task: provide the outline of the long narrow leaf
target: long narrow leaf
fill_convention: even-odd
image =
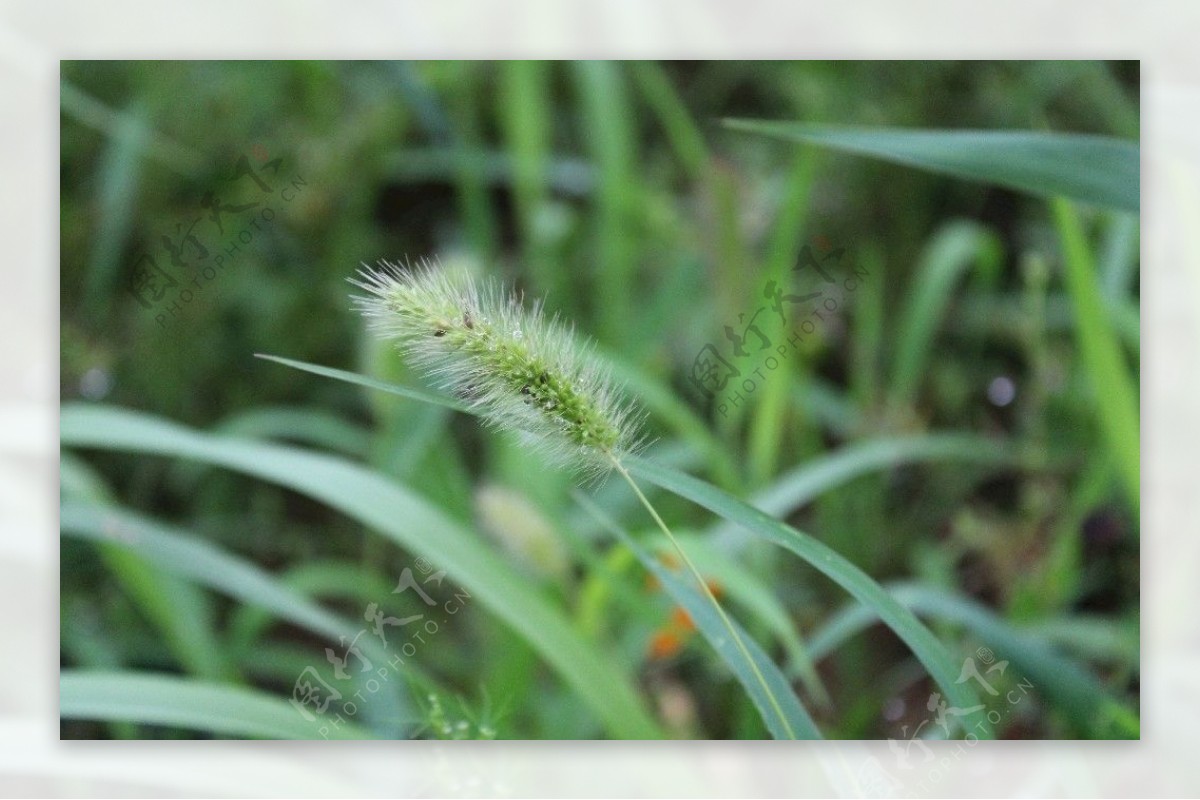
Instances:
[[[935,335],[948,306],[956,283],[973,265],[984,271],[994,271],[1002,258],[1002,251],[996,236],[976,223],[958,220],[943,226],[922,254],[911,291],[907,298],[899,323],[892,381],[892,394],[894,402],[908,404],[913,402],[921,379],[926,373],[927,358],[932,354]]]
[[[695,583],[666,568],[661,560],[637,543],[629,533],[611,519],[583,494],[576,494],[577,501],[600,519],[659,581],[667,593],[686,610],[697,628],[734,674],[754,703],[767,728],[776,739],[821,739],[820,732],[784,676],[761,648],[735,620],[729,619],[745,645],[753,664],[749,663],[736,645],[712,604],[694,588]],[[763,682],[759,680],[755,667],[762,676]]]
[[[467,406],[454,398],[427,391],[405,387],[342,370],[322,366],[266,354],[256,354],[256,357],[288,366],[315,374],[406,397],[410,399],[442,406],[466,413],[471,413]]]
[[[1136,383],[1127,366],[1115,331],[1109,324],[1097,273],[1077,213],[1066,200],[1056,199],[1052,205],[1063,245],[1067,289],[1072,299],[1076,336],[1090,382],[1099,424],[1117,463],[1128,496],[1135,509],[1140,506],[1140,431]]]
[[[61,412],[61,440],[63,445],[149,453],[201,461],[240,471],[304,493],[350,516],[443,568],[464,588],[522,636],[551,664],[604,724],[611,735],[621,738],[656,738],[662,735],[630,680],[610,657],[578,634],[560,612],[476,538],[423,499],[377,473],[340,459],[274,444],[220,438],[206,435],[146,414],[110,407],[68,404]]]
[[[63,670],[60,677],[60,714],[63,719],[82,719],[132,722],[181,727],[220,735],[272,739],[371,739],[370,732],[350,722],[325,726],[323,730],[304,720],[288,702],[256,691],[164,675],[146,673]]]
[[[914,615],[864,572],[825,544],[769,516],[738,499],[693,477],[641,459],[631,458],[628,466],[632,473],[699,505],[765,539],[793,552],[873,610],[888,627],[909,646],[953,705],[963,708],[977,706],[976,693],[964,683],[957,683],[961,665],[956,665],[940,642]],[[981,732],[990,737],[992,732],[985,719]]]
[[[1020,463],[1025,457],[1002,440],[966,433],[946,432],[903,437],[879,438],[851,445],[813,459],[780,476],[770,485],[752,497],[749,503],[770,516],[781,517],[812,501],[824,492],[831,490],[865,474],[903,464],[932,461],[1001,466]],[[745,535],[741,526],[723,521],[715,530],[715,536],[721,543],[727,543]]]
[[[1101,731],[1119,738],[1137,737],[1136,716],[1124,709],[1096,679],[1074,661],[1059,654],[1037,637],[1017,628],[974,601],[940,590],[913,584],[899,584],[887,587],[896,600],[920,615],[964,625],[992,649],[997,659],[1010,660],[1019,676],[1028,679],[1034,686],[1034,691],[1045,696],[1085,733]],[[810,639],[811,653],[816,660],[825,657],[852,636],[878,619],[873,609],[860,604],[854,604],[837,613]]]
[[[337,644],[342,636],[351,641],[362,626],[343,619],[279,582],[276,578],[251,563],[207,542],[150,519],[114,506],[93,504],[81,501],[63,501],[60,512],[61,534],[95,542],[110,550],[118,550],[151,565],[176,582],[187,581],[233,598],[245,604],[242,608],[271,614]],[[396,721],[405,708],[398,693],[380,692],[364,710],[377,734],[386,737],[402,736],[404,732]],[[368,636],[358,646],[373,664],[386,664],[392,655]],[[404,664],[405,672],[425,683],[430,681],[413,661]],[[323,656],[319,649],[312,654],[312,662],[323,663]],[[357,687],[364,688],[359,675],[352,675]]]
[[[799,678],[808,692],[819,703],[828,708],[829,696],[814,666],[808,651],[786,609],[761,575],[712,546],[708,537],[676,531],[676,537],[701,572],[719,582],[732,603],[740,605],[778,639],[788,655],[789,666],[785,673]],[[657,549],[669,559],[672,551],[664,540]]]
[[[1140,206],[1140,148],[1136,142],[1101,136],[1013,130],[934,130],[825,126],[791,122],[730,119],[724,122],[729,128],[793,141],[815,144],[971,180],[993,183],[1044,197],[1062,195],[1079,201],[1136,213]]]

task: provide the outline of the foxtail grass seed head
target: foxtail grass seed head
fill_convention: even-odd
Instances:
[[[394,341],[412,364],[432,381],[466,402],[494,428],[522,432],[554,462],[598,476],[638,446],[641,415],[630,401],[622,399],[608,369],[600,362],[589,344],[581,341],[556,317],[547,319],[539,301],[526,308],[521,297],[492,282],[477,284],[466,276],[451,275],[425,259],[415,267],[404,267],[384,261],[374,268],[366,267],[351,282],[368,293],[352,299],[378,336]]]

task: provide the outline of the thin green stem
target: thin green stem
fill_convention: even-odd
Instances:
[[[619,460],[610,453],[606,453],[617,472],[623,477],[676,551],[712,605],[731,636],[733,641],[749,665],[764,691],[790,739],[797,738],[775,696],[737,630],[699,571],[676,538]]]

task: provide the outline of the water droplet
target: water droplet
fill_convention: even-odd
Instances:
[[[991,381],[987,390],[988,400],[998,407],[1004,407],[1008,405],[1015,399],[1016,391],[1015,385],[1011,379],[1005,376],[998,376]]]
[[[81,395],[90,400],[101,400],[111,391],[113,381],[109,373],[102,369],[94,367],[87,370],[81,377],[79,383],[79,390]]]
[[[887,721],[894,722],[902,718],[906,709],[906,704],[903,698],[898,697],[894,697],[886,701],[883,708],[883,716]]]

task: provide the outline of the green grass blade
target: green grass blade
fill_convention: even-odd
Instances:
[[[390,602],[399,599],[391,595],[392,584],[379,575],[364,571],[361,564],[345,562],[319,561],[306,561],[276,577],[282,587],[307,599],[317,597],[345,599],[356,603],[364,608],[372,602],[378,602],[383,610],[397,616],[405,615],[398,602]],[[228,624],[230,645],[243,653],[260,643],[263,634],[272,622],[272,613],[261,605],[241,605],[231,612]]]
[[[370,732],[348,721],[336,729],[331,724],[323,737],[315,725],[305,720],[287,701],[251,690],[163,675],[134,672],[63,670],[60,676],[60,718],[118,721],[181,727],[223,736],[271,739],[371,739]]]
[[[158,568],[140,554],[113,542],[115,538],[108,534],[99,544],[100,557],[119,584],[162,635],[164,643],[183,667],[199,679],[230,680],[236,677],[227,654],[227,648],[219,641],[214,629],[213,610],[205,597],[193,586]],[[111,492],[99,476],[85,463],[64,453],[61,462],[61,497],[108,506],[113,502]],[[91,666],[118,666],[116,661],[109,664],[87,664]],[[68,625],[64,625],[64,638],[67,634]]]
[[[539,294],[551,296],[557,304],[569,300],[562,291],[566,277],[548,251],[545,233],[539,221],[547,202],[551,151],[554,133],[552,87],[554,63],[531,60],[514,60],[502,64],[498,71],[498,115],[512,163],[512,183],[524,259],[535,289]]]
[[[955,663],[942,644],[910,611],[899,603],[870,576],[823,543],[771,517],[730,495],[690,476],[641,459],[631,458],[627,461],[631,472],[681,497],[701,505],[729,522],[743,526],[752,533],[792,552],[824,574],[876,613],[891,630],[908,645],[952,704],[966,709],[978,704],[974,691],[965,684],[957,683],[961,665]],[[979,732],[989,739],[993,733],[985,720]]]
[[[1129,301],[1136,287],[1136,275],[1140,259],[1140,220],[1132,215],[1120,214],[1109,214],[1101,252],[1097,260],[1103,295],[1109,303]]]
[[[109,570],[158,631],[167,647],[185,670],[198,678],[217,681],[236,681],[236,671],[228,661],[226,647],[216,634],[214,615],[209,599],[195,587],[169,574],[163,574],[137,552],[108,544],[101,549],[101,557]]]
[[[611,365],[614,376],[632,389],[644,402],[648,410],[679,433],[709,459],[709,463],[718,477],[736,482],[735,467],[724,449],[694,412],[659,383],[647,377],[634,367],[603,350],[598,350],[599,355]],[[468,414],[475,413],[466,405],[452,398],[423,390],[400,386],[346,371],[259,353],[259,358],[279,363],[319,375],[387,392],[422,402],[438,405]]]
[[[1111,137],[1029,131],[935,130],[828,126],[779,121],[731,120],[724,121],[732,129],[869,156],[959,178],[995,184],[1043,197],[1062,195],[1081,202],[1137,213],[1140,206],[1140,149],[1137,143]]]
[[[769,586],[756,572],[734,560],[714,547],[707,537],[677,533],[677,539],[703,574],[716,580],[732,603],[739,605],[760,622],[766,630],[776,637],[788,655],[789,663],[786,673],[798,677],[807,692],[822,706],[829,707],[829,695],[821,680],[805,645],[792,622],[786,609]],[[670,558],[671,551],[664,541],[658,549],[663,557]]]
[[[635,117],[628,95],[623,67],[618,63],[595,60],[575,62],[573,66],[581,104],[582,132],[597,170],[598,181],[594,198],[595,206],[596,268],[593,273],[593,288],[604,301],[597,308],[599,328],[608,344],[618,345],[629,340],[629,320],[633,318],[638,253],[636,245],[640,219],[635,216],[639,201],[640,175],[637,168]]]
[[[1070,616],[1055,617],[1043,620],[1024,622],[1021,629],[1030,635],[1041,639],[1051,646],[1072,654],[1086,662],[1108,663],[1125,666],[1138,665],[1140,661],[1140,626],[1137,618],[1117,619],[1106,617],[1074,614]]]
[[[811,501],[824,492],[864,474],[902,464],[924,461],[944,462],[949,460],[998,466],[1015,464],[1021,458],[1009,444],[996,438],[966,433],[932,433],[923,435],[873,439],[848,446],[808,462],[781,476],[769,487],[754,497],[753,505],[773,516],[782,516]]]
[[[801,247],[818,160],[811,153],[800,153],[794,158],[762,267],[762,279],[787,288],[791,282],[789,272]],[[748,468],[751,486],[759,486],[773,474],[786,440],[789,391],[793,378],[793,370],[785,368],[767,373],[750,420],[748,439]],[[769,314],[762,327],[768,340],[779,341],[786,336],[786,325],[778,315]],[[799,370],[805,373],[812,371],[804,364]]]
[[[1140,426],[1136,382],[1125,363],[1117,334],[1109,324],[1099,280],[1080,220],[1072,206],[1060,197],[1051,203],[1062,243],[1066,283],[1073,305],[1076,337],[1090,382],[1100,427],[1118,465],[1125,490],[1135,510],[1140,507]]]
[[[117,508],[70,501],[63,503],[60,514],[62,534],[98,542],[110,542],[127,547],[162,569],[249,605],[269,611],[281,619],[336,641],[342,634],[353,636],[357,628],[280,583],[272,576],[250,562],[226,552],[215,545],[139,515]]]
[[[576,692],[613,736],[620,738],[658,738],[662,734],[629,678],[610,657],[578,634],[562,614],[477,538],[420,497],[379,474],[337,458],[273,444],[212,437],[143,413],[110,407],[67,404],[61,412],[61,441],[64,446],[140,452],[201,461],[240,471],[303,493],[349,516],[444,569],[477,600],[526,639]]]
[[[204,587],[242,602],[241,611],[252,610],[270,614],[337,644],[341,636],[352,639],[362,626],[333,614],[287,586],[253,564],[201,539],[118,507],[67,500],[60,508],[61,534],[88,540],[157,568],[174,582],[190,581],[186,588]],[[405,708],[397,695],[380,691],[363,711],[379,735],[391,738],[402,734],[395,721]],[[364,639],[359,647],[374,664],[387,663],[391,655],[372,639]],[[429,681],[411,661],[404,666],[408,672],[424,681]],[[312,653],[314,663],[321,663],[322,652],[318,649]],[[365,688],[356,675],[352,676],[357,689]],[[204,645],[206,640],[199,638],[195,644]],[[182,633],[191,629],[182,625]]]
[[[370,435],[367,430],[334,414],[312,409],[283,407],[262,407],[249,410],[224,419],[213,432],[223,434],[268,439],[286,439],[356,457],[365,457],[370,450]]]
[[[999,466],[1021,463],[1023,456],[1006,443],[993,438],[963,433],[933,433],[925,435],[875,439],[851,445],[809,461],[786,473],[751,498],[750,504],[770,516],[782,517],[812,501],[823,493],[870,473],[899,465],[926,461],[970,463]],[[716,527],[718,539],[726,539],[740,535],[740,527],[729,522]]]
[[[629,67],[637,86],[659,123],[668,142],[687,174],[694,180],[705,178],[705,169],[712,159],[706,143],[687,106],[660,65],[654,62],[633,62]]]
[[[322,376],[344,381],[368,388],[386,392],[422,402],[435,404],[466,413],[472,413],[465,404],[453,398],[427,391],[400,386],[339,369],[331,368],[266,354],[256,354],[256,357],[288,366]]]
[[[149,137],[145,109],[135,108],[119,117],[119,126],[105,150],[97,181],[99,192],[97,199],[98,221],[94,247],[90,255],[85,297],[89,312],[97,314],[102,319],[112,304],[119,277],[122,271],[121,256],[133,233],[138,195],[144,165],[142,159]]]
[[[632,551],[645,568],[655,575],[665,590],[689,615],[697,628],[733,673],[754,703],[768,729],[776,739],[821,739],[820,732],[784,676],[761,648],[735,620],[729,617],[755,666],[748,663],[746,657],[736,645],[711,602],[693,587],[693,581],[665,567],[661,560],[637,543],[632,536],[584,495],[577,493],[576,500],[596,517],[627,547]]]
[[[974,222],[957,221],[945,225],[933,239],[923,254],[899,323],[897,347],[891,389],[893,402],[907,405],[915,401],[921,378],[927,372],[926,365],[937,329],[946,312],[955,284],[974,265],[987,272],[998,266],[1003,255],[996,236]]]
[[[895,599],[919,615],[964,625],[992,649],[998,660],[1010,660],[1020,676],[1028,678],[1037,693],[1042,694],[1065,714],[1082,733],[1104,731],[1111,738],[1137,737],[1136,717],[1107,692],[1097,679],[1074,661],[1059,654],[1040,639],[1012,625],[978,603],[946,591],[913,584],[899,584],[887,587]],[[873,609],[854,603],[836,614],[810,638],[810,652],[815,659],[821,660],[855,634],[871,625],[878,618]]]

